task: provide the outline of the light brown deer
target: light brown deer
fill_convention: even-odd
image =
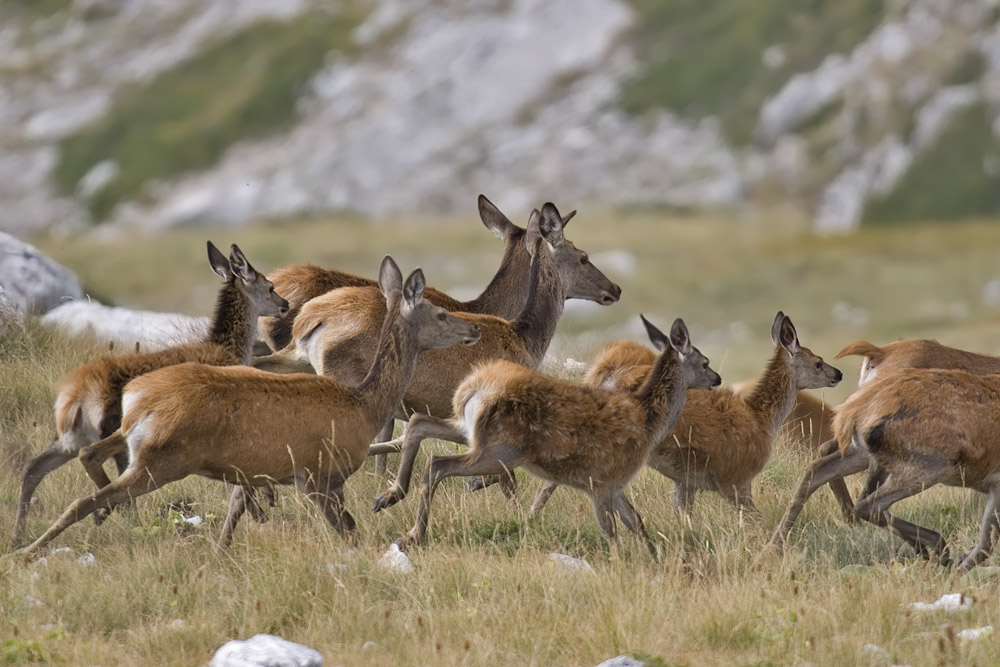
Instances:
[[[820,446],[832,437],[833,408],[822,399],[806,391],[801,391],[797,395],[795,405],[782,425],[779,439],[799,451],[814,455]],[[745,400],[756,388],[758,380],[754,379],[731,384],[731,390]]]
[[[908,369],[927,369],[960,370],[976,375],[1000,373],[1000,358],[965,351],[943,345],[932,339],[896,341],[880,347],[864,341],[858,341],[847,346],[837,353],[836,358],[853,355],[863,356],[859,376],[859,388],[877,379]],[[820,457],[810,465],[791,500],[781,521],[772,536],[771,543],[774,547],[782,545],[807,500],[819,488],[828,482],[838,500],[842,514],[849,522],[856,519],[855,507],[844,480],[849,475],[869,469],[864,450],[852,450],[852,457],[841,456],[837,439],[833,438],[820,447]],[[862,495],[870,495],[881,481],[880,473],[874,468],[869,473]]]
[[[968,570],[989,557],[1000,522],[1000,376],[976,375],[962,371],[929,369],[902,369],[867,381],[838,408],[834,426],[840,452],[836,459],[828,459],[814,471],[813,483],[830,476],[870,469],[869,486],[854,506],[855,515],[897,533],[923,557],[936,556],[944,565],[951,562],[947,544],[940,534],[890,515],[888,509],[895,503],[938,484],[974,489],[988,495],[978,543],[971,552],[955,560],[959,569]],[[783,525],[775,534],[778,542],[788,533]]]
[[[190,361],[221,366],[249,363],[259,315],[281,315],[288,310],[287,301],[276,293],[271,282],[253,268],[237,246],[233,244],[229,260],[211,243],[207,242],[210,267],[225,281],[219,292],[209,335],[204,342],[177,346],[156,352],[127,354],[96,359],[70,372],[61,382],[55,405],[57,435],[46,451],[29,461],[24,470],[13,539],[16,544],[20,539],[31,498],[37,486],[46,475],[77,456],[80,450],[108,436],[119,428],[122,416],[121,399],[122,390],[131,379],[159,368]],[[119,456],[115,460],[120,473],[125,469],[127,457]]]
[[[525,242],[525,229],[513,224],[488,198],[481,194],[478,199],[480,219],[486,228],[504,241],[505,247],[500,266],[490,283],[477,298],[470,301],[459,301],[433,288],[426,289],[425,299],[452,312],[467,312],[493,315],[507,319],[515,317],[523,305],[529,281],[530,258]],[[344,272],[307,265],[295,265],[274,271],[269,277],[278,289],[290,302],[290,311],[282,317],[261,319],[261,335],[274,351],[283,349],[292,341],[293,323],[306,302],[341,287],[369,287],[377,292],[377,285],[375,281]],[[572,211],[564,218],[564,225],[577,213]],[[373,338],[377,338],[378,326],[371,330]]]
[[[652,552],[652,546],[641,519],[624,494],[625,487],[645,463],[651,446],[669,432],[680,412],[687,387],[712,388],[721,383],[719,375],[709,368],[708,360],[691,344],[684,322],[675,320],[669,338],[643,318],[651,342],[662,352],[646,382],[634,394],[573,384],[503,360],[484,364],[463,381],[454,396],[453,416],[444,434],[420,433],[417,437],[433,436],[467,440],[471,450],[462,456],[430,457],[424,477],[416,523],[399,542],[404,547],[422,542],[429,520],[430,502],[439,483],[449,476],[500,475],[519,467],[543,479],[577,488],[590,496],[602,533],[613,540],[617,515],[631,531],[643,536]],[[395,503],[402,495],[382,494],[376,511]],[[410,428],[404,446],[419,445]]]
[[[459,384],[477,365],[493,359],[503,359],[532,368],[537,367],[544,357],[568,298],[581,298],[609,304],[618,300],[622,290],[590,262],[586,253],[573,245],[564,235],[566,220],[550,202],[539,211],[533,211],[526,236],[532,264],[525,302],[516,318],[510,321],[487,315],[455,313],[459,317],[480,327],[483,333],[480,343],[472,348],[452,348],[427,352],[418,360],[416,373],[404,396],[400,418],[414,412],[442,416],[450,415],[450,398]],[[324,374],[349,383],[358,379],[374,354],[371,332],[380,326],[385,310],[371,288],[342,288],[312,300],[304,306],[294,325],[294,343],[273,357],[307,359]],[[391,437],[392,424],[391,418],[378,436],[380,443]],[[375,467],[380,474],[384,467],[383,462]]]
[[[675,506],[687,512],[698,490],[716,491],[736,509],[754,508],[750,485],[769,459],[775,435],[794,405],[800,389],[836,386],[842,377],[842,373],[799,344],[796,331],[790,319],[779,311],[772,326],[771,335],[776,351],[768,367],[752,393],[745,400],[726,388],[711,392],[691,390],[671,434],[653,444],[648,465],[675,482]],[[652,353],[633,342],[606,345],[598,354],[584,381],[590,385],[630,391],[648,374],[650,366],[646,362]],[[540,491],[532,506],[532,513],[538,513],[556,487],[549,485]]]
[[[272,481],[295,484],[320,508],[333,527],[345,537],[355,529],[354,520],[343,506],[343,483],[363,463],[375,431],[396,408],[422,350],[458,344],[474,345],[480,335],[476,327],[421,299],[426,285],[419,268],[404,281],[391,257],[383,259],[379,279],[389,310],[379,337],[379,350],[366,378],[354,388],[329,378],[311,375],[276,375],[250,368],[221,368],[195,364],[172,366],[137,378],[126,386],[123,396],[124,415],[121,430],[92,447],[109,453],[127,445],[131,460],[127,471],[95,494],[76,500],[46,533],[24,550],[34,552],[71,525],[95,511],[144,494],[193,474],[236,484],[219,546],[227,545],[246,504],[245,486],[260,486]]]

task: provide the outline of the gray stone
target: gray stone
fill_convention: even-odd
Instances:
[[[323,657],[318,651],[273,635],[265,634],[258,634],[247,640],[233,640],[223,645],[215,654],[209,663],[210,667],[322,667]]]
[[[644,667],[645,663],[643,662],[624,655],[621,655],[611,658],[597,665],[596,667]]]
[[[111,342],[120,347],[130,348],[138,342],[142,350],[149,351],[204,339],[211,323],[207,317],[195,317],[172,313],[163,313],[108,306],[91,301],[80,300],[67,303],[56,308],[45,314],[40,320],[44,325],[56,328],[70,335],[89,335],[104,343]]]
[[[0,286],[10,304],[20,312],[33,313],[43,313],[68,300],[81,298],[83,294],[77,278],[72,272],[44,255],[33,246],[5,233],[0,231]]]

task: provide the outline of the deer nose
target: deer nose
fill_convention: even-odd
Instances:
[[[835,369],[834,368],[835,372],[833,383],[836,384],[840,382],[841,381],[843,376],[841,371],[839,369]]]
[[[289,306],[287,300],[281,305],[279,305],[278,312],[281,317],[286,316],[289,311]]]
[[[610,289],[603,292],[601,298],[601,305],[609,305],[618,301],[621,294],[621,288],[616,284],[612,283]]]
[[[716,373],[714,378],[713,379],[711,387],[713,389],[721,385],[721,376],[717,373]]]

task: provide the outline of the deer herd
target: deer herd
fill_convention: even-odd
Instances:
[[[243,513],[264,518],[255,491],[294,483],[345,539],[355,534],[355,521],[344,506],[344,483],[370,456],[376,457],[376,472],[384,475],[386,454],[402,452],[393,486],[377,495],[373,510],[382,511],[405,498],[421,441],[434,437],[467,446],[465,455],[427,457],[415,524],[397,543],[405,549],[425,540],[435,488],[448,476],[469,476],[471,489],[497,483],[509,497],[516,493],[515,468],[546,481],[530,509],[537,514],[561,484],[588,495],[603,535],[614,540],[616,518],[657,551],[624,489],[645,464],[674,481],[676,509],[687,513],[698,491],[715,491],[739,512],[756,512],[751,485],[765,466],[778,436],[816,453],[769,544],[782,546],[805,502],[820,487],[829,483],[847,520],[867,520],[897,533],[921,555],[966,570],[988,558],[1000,523],[1000,358],[969,353],[926,340],[903,340],[880,347],[861,341],[848,346],[835,356],[861,355],[860,387],[834,409],[802,390],[836,386],[843,374],[800,343],[791,319],[779,311],[770,330],[775,352],[758,381],[716,390],[722,380],[691,341],[685,322],[677,318],[666,333],[640,315],[654,350],[630,341],[611,342],[597,352],[580,384],[538,372],[568,298],[584,299],[608,306],[622,293],[564,234],[576,211],[563,216],[551,202],[532,212],[525,228],[515,225],[484,196],[479,197],[480,220],[505,243],[500,268],[479,297],[465,303],[427,286],[420,268],[405,277],[389,255],[381,263],[377,281],[313,266],[291,266],[264,277],[234,244],[228,258],[208,242],[209,265],[223,279],[208,336],[204,341],[156,351],[100,357],[68,373],[59,387],[55,404],[56,438],[25,466],[12,539],[20,545],[32,496],[43,477],[76,456],[99,490],[73,502],[48,530],[21,551],[34,552],[91,513],[99,524],[116,507],[192,473],[233,485],[219,546],[226,546]],[[988,496],[978,542],[970,553],[953,558],[942,535],[889,514],[892,504],[939,483],[976,489]],[[867,480],[856,502],[852,499],[844,478],[867,469]],[[402,437],[392,440],[395,419],[407,420]],[[119,470],[113,482],[103,468],[110,457]],[[253,356],[258,338],[268,345],[268,354]]]

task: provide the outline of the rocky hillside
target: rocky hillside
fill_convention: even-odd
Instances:
[[[486,192],[506,209],[523,210],[543,197],[584,204],[746,210],[788,203],[813,216],[817,229],[826,232],[924,218],[948,219],[1000,212],[1000,124],[1000,11],[995,0],[670,0],[280,0],[0,0],[0,228],[16,233],[100,223],[156,227],[306,216],[340,210],[379,216],[469,212],[475,193]]]

